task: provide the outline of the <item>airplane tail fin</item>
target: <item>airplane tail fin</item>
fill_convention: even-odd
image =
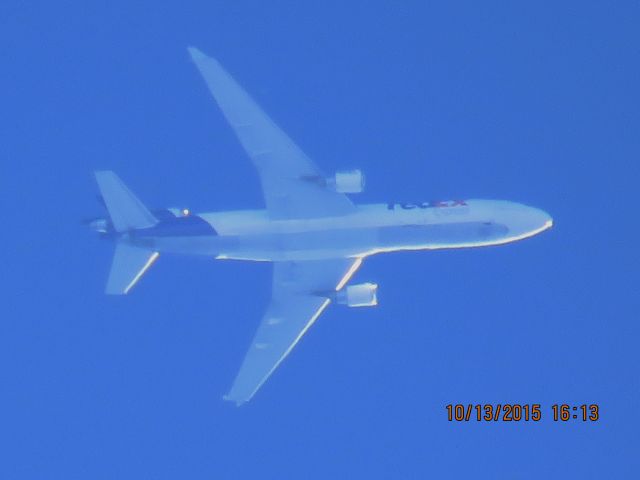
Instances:
[[[144,205],[126,186],[113,171],[96,171],[95,175],[103,201],[109,214],[114,230],[119,233],[124,233],[134,230],[152,227],[158,223],[157,219]],[[131,245],[122,240],[118,240],[112,264],[105,291],[108,294],[120,295],[128,293],[159,256],[158,252]]]
[[[151,227],[159,222],[155,217],[131,191],[125,185],[113,171],[96,171],[95,176],[103,199],[110,216],[114,229],[118,232],[125,232],[131,230]]]

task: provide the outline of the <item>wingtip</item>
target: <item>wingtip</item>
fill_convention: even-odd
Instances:
[[[245,403],[246,403],[246,400],[239,400],[230,396],[231,395],[227,394],[223,396],[223,400],[235,403],[235,407],[239,407]]]
[[[187,49],[191,57],[194,61],[200,59],[207,58],[205,54],[200,50],[196,47],[192,46],[188,46]]]

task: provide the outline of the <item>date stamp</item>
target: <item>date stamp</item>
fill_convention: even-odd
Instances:
[[[543,408],[541,404],[499,404],[450,404],[446,405],[447,420],[451,422],[467,422],[471,421],[484,422],[538,422],[548,415],[555,422],[567,422],[571,421],[594,422],[600,420],[600,409],[598,404],[581,404],[577,405],[565,404],[554,404],[547,408]]]

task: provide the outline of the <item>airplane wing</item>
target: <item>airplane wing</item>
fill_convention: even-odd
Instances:
[[[346,284],[362,263],[362,258],[352,259],[345,258],[331,260],[294,262],[274,262],[272,298],[238,374],[230,391],[224,398],[239,405],[249,400],[283,360],[329,304],[331,300],[322,294],[339,290]]]
[[[268,212],[273,219],[304,218],[344,215],[352,212],[355,208],[352,202],[343,194],[327,188],[321,183],[313,180],[321,180],[326,177],[318,168],[284,132],[276,125],[222,67],[215,59],[208,57],[194,47],[189,47],[189,51],[194,62],[205,80],[210,91],[259,173]]]

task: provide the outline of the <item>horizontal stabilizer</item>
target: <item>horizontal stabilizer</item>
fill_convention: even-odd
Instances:
[[[158,223],[156,218],[126,186],[114,172],[110,171],[96,171],[95,176],[103,199],[108,211],[114,227],[117,232],[122,232],[131,230],[151,227]]]
[[[112,264],[105,292],[106,294],[117,295],[127,294],[129,291],[139,280],[155,261],[160,253],[143,249],[120,242],[116,246]]]

